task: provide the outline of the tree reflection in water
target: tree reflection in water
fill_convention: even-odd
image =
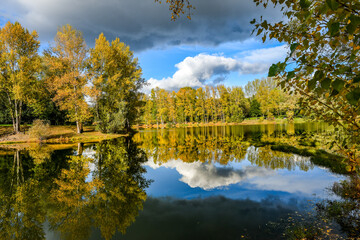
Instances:
[[[140,164],[147,161],[146,154],[135,145],[130,138],[121,138],[102,142],[92,147],[95,157],[88,157],[85,151],[77,151],[69,150],[43,154],[37,153],[33,150],[14,153],[13,162],[9,155],[1,156],[0,214],[0,239],[45,239],[44,221],[48,222],[52,231],[60,232],[63,239],[88,239],[93,228],[99,228],[103,237],[110,240],[116,231],[125,232],[127,227],[134,221],[146,198],[145,188],[151,183],[143,177],[145,170]]]
[[[344,233],[346,233],[349,238],[356,239],[360,239],[360,179],[358,174],[353,174],[349,180],[345,180],[334,184],[331,190],[336,195],[341,198],[338,200],[329,200],[321,202],[317,206],[318,214],[323,216],[327,219],[333,220],[338,223]]]

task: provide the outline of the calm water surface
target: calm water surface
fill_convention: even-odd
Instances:
[[[306,156],[272,150],[273,141],[280,141],[284,144],[306,145],[310,146],[315,143],[307,140],[310,135],[327,131],[327,126],[317,123],[312,124],[237,126],[149,130],[141,131],[131,138],[121,138],[96,144],[80,145],[76,148],[63,150],[52,151],[49,146],[37,146],[26,150],[7,152],[0,155],[1,180],[0,193],[0,233],[1,239],[208,239],[281,239],[284,228],[272,228],[268,222],[280,222],[295,212],[309,211],[316,202],[340,198],[330,194],[329,188],[335,183],[350,178],[337,168],[331,169]]]

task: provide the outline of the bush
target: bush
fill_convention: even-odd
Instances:
[[[49,130],[50,124],[46,121],[38,119],[34,120],[32,127],[29,130],[29,135],[32,137],[36,138],[41,141],[49,137],[50,133],[50,128]]]

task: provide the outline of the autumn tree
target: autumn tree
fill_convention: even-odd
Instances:
[[[91,90],[91,95],[95,104],[96,112],[96,117],[99,127],[102,132],[119,132],[123,130],[129,130],[131,126],[139,116],[141,104],[141,94],[138,90],[144,85],[144,79],[141,77],[142,71],[138,64],[137,59],[133,57],[133,53],[128,46],[127,46],[117,38],[110,43],[105,37],[104,34],[100,34],[98,39],[96,39],[95,46],[90,52],[89,67],[89,78],[91,79],[93,86]]]
[[[35,31],[31,33],[17,22],[14,23],[8,22],[4,27],[0,29],[0,102],[9,110],[13,125],[14,132],[18,133],[20,129],[24,104],[32,105],[36,98],[36,91],[39,87],[39,80],[38,75],[40,71],[40,58],[38,55],[39,41],[37,40],[38,36]]]
[[[83,123],[90,118],[90,114],[89,107],[85,99],[85,96],[87,92],[87,80],[85,72],[86,68],[87,48],[81,32],[69,25],[65,25],[59,29],[54,40],[53,46],[44,53],[47,66],[48,84],[49,88],[53,91],[54,95],[53,99],[58,105],[61,110],[65,110],[67,113],[70,121],[76,122],[77,128],[77,133],[82,133],[83,129]]]
[[[196,117],[199,122],[201,122],[199,121],[205,122],[206,110],[205,106],[206,104],[205,92],[204,91],[201,87],[196,90],[196,96],[195,107]]]
[[[242,122],[246,115],[248,115],[250,110],[250,105],[248,99],[245,98],[245,95],[242,88],[240,87],[232,87],[230,93],[230,101],[229,105],[230,111],[230,122]]]

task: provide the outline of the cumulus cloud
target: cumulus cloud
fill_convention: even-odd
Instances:
[[[267,169],[249,166],[242,169],[236,169],[229,167],[217,167],[213,165],[199,162],[188,163],[177,160],[171,160],[161,166],[168,168],[175,168],[182,176],[180,180],[181,181],[187,184],[191,187],[194,188],[198,187],[207,190],[229,186],[229,185],[239,183],[244,180],[258,176],[265,176],[273,173],[274,172]],[[154,161],[149,160],[146,165],[154,169],[161,167],[153,162]]]
[[[226,76],[232,72],[237,72],[240,74],[259,74],[267,72],[271,64],[284,59],[288,50],[287,49],[286,45],[264,49],[259,49],[251,51],[245,51],[235,57],[227,57],[216,55],[200,54],[194,57],[188,57],[174,66],[178,69],[171,78],[169,77],[158,80],[151,77],[148,81],[148,85],[143,88],[144,93],[149,93],[151,89],[157,87],[169,90],[177,90],[183,87],[191,87],[195,88],[202,87],[206,84],[217,84],[226,79]]]
[[[99,1],[93,0],[1,0],[2,10],[0,10],[0,23],[7,19],[18,21],[31,30],[37,30],[42,41],[51,41],[55,35],[57,28],[65,24],[70,24],[82,31],[89,45],[93,44],[96,37],[102,32],[110,39],[118,37],[136,51],[159,46],[188,44],[215,45],[231,41],[241,41],[249,38],[253,27],[249,22],[254,18],[262,15],[269,19],[278,20],[281,16],[280,9],[256,7],[252,0],[241,1],[237,0],[209,0],[203,1],[193,0],[193,4],[196,8],[193,12],[192,20],[190,21],[183,17],[176,21],[170,21],[170,12],[166,3],[158,4],[151,0],[105,0]]]

